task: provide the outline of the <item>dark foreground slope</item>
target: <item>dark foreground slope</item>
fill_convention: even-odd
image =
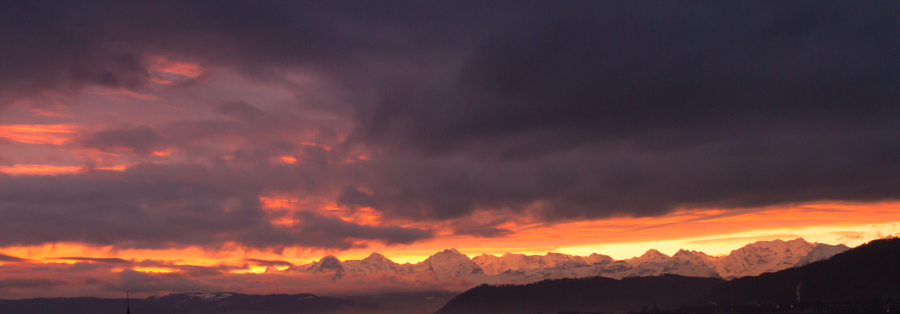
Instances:
[[[735,279],[718,287],[702,298],[698,304],[739,305],[762,304],[783,304],[794,305],[823,303],[836,305],[849,302],[858,303],[870,303],[874,300],[900,300],[900,238],[872,241],[851,250],[838,254],[827,260],[816,262],[805,266],[757,276]]]
[[[341,299],[354,301],[362,303],[375,305],[378,309],[364,314],[429,314],[433,313],[459,294],[458,292],[438,291],[421,291],[419,292],[397,292],[374,294],[339,294],[330,296]]]
[[[626,278],[621,280],[599,277],[579,279],[568,279],[548,280],[526,285],[514,285],[496,286],[482,285],[467,291],[452,300],[439,310],[435,314],[474,314],[489,313],[493,314],[510,313],[556,313],[562,311],[597,312],[625,312],[650,307],[670,308],[686,305],[724,282],[723,279],[687,277],[672,275]]]
[[[309,294],[287,295],[261,295],[225,294],[219,293],[212,297],[203,298],[193,294],[175,294],[159,298],[150,298],[130,301],[132,312],[136,314],[210,314],[214,313],[229,314],[272,313],[294,314],[351,312],[372,310],[375,306],[357,302],[326,297],[320,297]],[[7,314],[80,314],[125,313],[125,299],[71,298],[40,298],[38,299],[10,300],[0,300],[0,313]]]

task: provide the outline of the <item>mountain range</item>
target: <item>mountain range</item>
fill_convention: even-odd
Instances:
[[[616,260],[609,256],[595,253],[587,256],[571,255],[551,252],[544,255],[505,254],[501,256],[483,254],[472,258],[452,248],[439,252],[416,264],[409,263],[401,264],[392,261],[381,254],[375,253],[361,260],[342,260],[330,255],[322,258],[318,261],[304,265],[293,266],[284,270],[269,268],[267,272],[300,272],[338,278],[367,275],[382,272],[398,276],[429,276],[436,280],[466,279],[477,284],[523,284],[549,279],[594,277],[598,276],[617,279],[672,274],[693,277],[703,277],[731,279],[778,271],[822,260],[849,249],[846,245],[815,244],[799,238],[790,241],[776,240],[751,243],[724,256],[713,256],[697,251],[680,250],[671,257],[652,248],[640,256],[622,260]]]
[[[451,300],[434,314],[501,314],[594,312],[617,313],[651,310],[656,313],[888,313],[900,311],[900,243],[900,239],[891,238],[873,241],[825,260],[811,261],[807,264],[757,276],[747,276],[728,281],[718,278],[699,278],[668,274],[654,276],[617,279],[598,277],[548,280],[522,285],[480,285],[463,293]],[[729,265],[767,265],[771,267],[784,267],[784,262],[765,258],[759,263],[724,264]],[[834,249],[826,246],[814,255],[808,254],[812,258],[818,258]],[[759,245],[745,250],[736,250],[744,253],[758,251]],[[802,242],[793,242],[785,247],[801,247]],[[751,269],[757,272],[759,268],[732,268],[732,270]],[[663,259],[660,255],[652,254],[648,258]],[[743,256],[771,256],[766,254],[752,254]]]
[[[700,252],[682,250],[670,257],[653,249],[636,258],[617,260],[597,254],[589,256],[575,256],[553,253],[541,256],[506,254],[500,257],[482,256],[471,259],[453,249],[442,251],[419,263],[398,264],[375,252],[365,259],[342,261],[330,255],[316,262],[286,270],[333,276],[335,280],[345,280],[368,273],[425,274],[439,278],[499,278],[523,272],[547,271],[555,276],[580,275],[582,269],[604,269],[633,274],[655,273],[649,276],[626,276],[619,279],[600,276],[577,278],[545,279],[527,284],[481,284],[462,293],[433,291],[318,296],[310,294],[250,295],[235,293],[177,293],[162,297],[131,300],[131,308],[141,313],[196,314],[217,313],[248,314],[252,313],[411,314],[435,313],[439,314],[568,313],[605,313],[649,310],[656,313],[875,313],[900,312],[900,245],[900,239],[877,240],[849,250],[845,247],[811,243],[798,239],[790,241],[766,241],[754,243],[720,257],[712,257]],[[76,314],[121,312],[126,303],[124,299],[74,298],[40,298],[17,300],[0,300],[0,313],[56,313]],[[698,272],[705,269],[706,276],[687,276],[667,273],[671,271]],[[718,271],[728,274],[763,273],[725,280]],[[785,268],[779,271],[767,271],[776,268]]]

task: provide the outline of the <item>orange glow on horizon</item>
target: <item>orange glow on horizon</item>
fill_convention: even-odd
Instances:
[[[172,153],[171,149],[166,151],[153,151],[151,155],[151,156],[162,157],[170,156]]]
[[[84,168],[80,166],[65,166],[43,165],[15,165],[11,166],[0,166],[0,172],[2,172],[11,175],[48,175],[71,174],[81,172]]]
[[[141,272],[150,273],[169,273],[173,272],[173,270],[166,268],[162,268],[142,267],[134,267],[136,268],[132,268],[132,270]]]
[[[340,257],[363,258],[375,250],[396,261],[418,262],[438,251],[452,247],[472,257],[483,253],[497,255],[510,253],[543,255],[549,252],[583,255],[594,253],[604,254],[621,259],[637,256],[652,248],[671,255],[679,249],[698,250],[712,255],[725,254],[744,245],[758,241],[779,239],[788,240],[800,237],[812,242],[855,246],[873,239],[900,233],[900,202],[884,202],[871,204],[827,203],[742,210],[685,210],[659,217],[628,218],[622,217],[603,220],[574,222],[551,225],[525,222],[501,224],[516,233],[508,237],[486,238],[447,234],[440,230],[436,239],[426,242],[390,247],[375,245],[367,249],[342,252]]]
[[[291,156],[282,156],[280,157],[279,157],[281,161],[285,162],[283,163],[293,164],[297,162],[297,159]]]
[[[0,125],[0,138],[4,138],[16,142],[30,144],[44,144],[61,145],[70,141],[70,137],[79,130],[77,126],[69,124],[54,124],[42,125],[20,124],[14,125]]]
[[[248,269],[242,270],[235,270],[230,272],[240,274],[248,273],[252,273],[257,274],[264,273],[267,268],[267,266],[262,266],[251,265]]]
[[[73,174],[86,171],[88,168],[81,166],[68,166],[46,165],[37,164],[25,165],[18,164],[11,166],[0,166],[0,172],[12,175],[50,175]],[[114,165],[110,166],[94,167],[95,170],[120,171],[127,169],[127,165]]]
[[[342,260],[366,258],[374,250],[399,263],[416,263],[441,250],[455,248],[472,258],[483,253],[497,255],[506,253],[535,254],[541,255],[552,252],[580,255],[596,253],[609,255],[619,260],[639,255],[652,247],[672,256],[679,249],[697,250],[713,255],[725,254],[746,244],[762,240],[804,238],[811,242],[834,244],[844,243],[853,246],[887,235],[900,235],[900,202],[885,202],[869,204],[835,203],[822,203],[751,210],[685,210],[660,217],[620,218],[549,225],[508,223],[503,226],[517,232],[509,237],[493,238],[481,238],[465,235],[454,235],[443,230],[435,230],[444,235],[430,240],[403,245],[386,246],[378,242],[369,243],[368,247],[342,251],[291,247],[279,252],[263,249],[244,248],[235,243],[213,250],[194,247],[175,249],[115,249],[111,247],[95,247],[74,243],[47,244],[42,246],[1,248],[0,253],[32,260],[57,263],[64,261],[54,259],[65,256],[74,256],[106,258],[113,257],[136,261],[149,260],[162,261],[176,265],[214,266],[223,264],[236,266],[248,264],[247,259],[278,260],[300,265],[315,261],[326,255],[335,255]],[[264,206],[272,208],[294,208],[299,200],[260,197]],[[236,268],[235,273],[256,273],[265,271],[265,267],[251,262],[248,268]],[[153,272],[176,269],[154,266],[135,270]],[[298,222],[285,218],[272,224],[294,225]],[[357,213],[381,215],[372,209],[360,209]],[[348,216],[349,221],[365,224],[360,217]],[[381,217],[368,217],[375,221]]]
[[[259,197],[261,203],[263,208],[274,209],[286,209],[295,207],[299,204],[299,200],[291,198],[275,197]]]
[[[117,171],[123,171],[127,169],[129,165],[114,165],[110,166],[96,167],[94,169],[100,170]]]

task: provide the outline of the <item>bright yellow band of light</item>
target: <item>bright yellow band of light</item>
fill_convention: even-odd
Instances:
[[[236,243],[228,244],[224,250],[212,251],[194,247],[178,249],[151,250],[117,249],[110,247],[94,247],[76,243],[61,243],[24,247],[8,247],[0,250],[2,254],[38,260],[44,260],[65,256],[116,257],[128,260],[162,260],[184,265],[212,266],[221,264],[242,265],[248,258],[285,261],[298,265],[317,260],[325,255],[332,254],[343,260],[365,258],[374,250],[399,263],[416,263],[439,251],[452,247],[472,257],[483,253],[497,255],[505,253],[543,254],[553,252],[580,255],[595,253],[605,254],[617,259],[624,259],[639,255],[652,248],[671,255],[680,249],[697,250],[714,255],[727,253],[749,243],[762,240],[803,238],[811,242],[855,246],[873,239],[891,235],[900,235],[900,203],[887,202],[873,204],[827,203],[737,211],[707,210],[683,211],[656,218],[620,218],[542,226],[510,226],[517,232],[510,237],[494,238],[479,238],[470,236],[450,235],[408,245],[387,246],[374,242],[367,248],[342,251],[295,247],[286,249],[279,254],[265,250],[245,248]],[[262,272],[265,267],[252,264],[249,269],[240,272]],[[267,205],[289,205],[270,200]]]

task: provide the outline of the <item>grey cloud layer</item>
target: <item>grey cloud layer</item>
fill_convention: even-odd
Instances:
[[[263,82],[284,82],[283,71],[303,71],[341,87],[340,103],[324,108],[353,121],[353,131],[336,152],[361,147],[371,153],[371,161],[342,165],[327,162],[329,152],[310,150],[301,168],[257,168],[260,160],[301,149],[283,138],[301,131],[292,126],[310,125],[328,135],[327,127],[308,120],[289,121],[254,107],[252,99],[218,105],[217,110],[230,119],[180,121],[161,126],[140,126],[95,132],[79,144],[99,149],[128,148],[139,154],[174,146],[200,156],[217,156],[215,149],[196,144],[208,139],[242,139],[234,160],[248,162],[236,168],[199,166],[165,171],[148,164],[101,180],[91,174],[48,178],[0,177],[2,212],[25,223],[0,232],[9,244],[39,243],[64,239],[100,244],[121,241],[140,246],[210,244],[238,238],[252,246],[302,245],[347,248],[355,245],[347,238],[402,243],[431,237],[430,231],[355,225],[305,212],[298,219],[311,222],[294,230],[272,229],[255,199],[270,189],[330,196],[346,207],[374,207],[388,216],[428,221],[458,219],[480,209],[531,212],[546,220],[600,218],[616,214],[653,216],[686,206],[747,207],[820,200],[875,201],[900,197],[900,60],[900,3],[809,1],[778,3],[703,1],[691,4],[574,2],[417,3],[278,3],[220,2],[213,7],[197,2],[116,3],[99,9],[90,5],[7,3],[0,38],[7,48],[0,52],[0,103],[44,89],[69,89],[89,84],[138,88],[148,79],[147,55],[159,54],[214,67],[227,67]],[[460,221],[452,227],[459,234],[502,237],[510,233],[495,226]],[[56,215],[74,219],[79,227],[33,233],[39,220],[62,224]],[[112,227],[139,221],[146,223],[131,231]]]
[[[360,197],[356,191],[344,189],[345,203],[354,198],[361,206],[373,206],[394,214],[421,218],[432,217],[450,218],[465,215],[477,208],[493,208],[532,209],[547,219],[572,218],[601,218],[620,213],[642,216],[659,215],[683,206],[749,207],[820,200],[847,200],[874,201],[897,198],[900,168],[893,160],[900,157],[900,141],[886,128],[879,130],[857,125],[833,129],[822,135],[816,128],[761,136],[751,135],[741,140],[723,140],[690,147],[644,149],[632,142],[591,146],[529,158],[510,160],[458,156],[435,157],[424,160],[417,157],[395,157],[390,160],[377,159],[360,172],[370,194]]]
[[[311,212],[299,212],[294,215],[300,224],[290,227],[273,226],[270,222],[278,213],[268,213],[260,207],[259,194],[263,191],[289,188],[284,181],[270,180],[276,174],[304,177],[303,171],[293,171],[289,168],[235,170],[225,166],[214,168],[196,165],[173,165],[165,166],[148,164],[134,167],[122,172],[91,171],[79,174],[48,177],[15,177],[0,175],[0,204],[5,219],[0,224],[1,246],[26,245],[65,241],[122,247],[160,248],[190,246],[216,247],[232,242],[255,248],[275,248],[293,246],[346,249],[365,245],[365,241],[379,241],[390,244],[407,243],[432,237],[431,231],[390,226],[383,227],[363,226]]]
[[[23,262],[28,260],[26,259],[20,258],[18,257],[1,254],[0,255],[0,261],[7,262]]]
[[[5,289],[12,288],[23,289],[21,288],[29,289],[48,288],[66,284],[66,282],[62,280],[40,279],[25,278],[23,279],[4,279],[0,280],[0,289]]]

